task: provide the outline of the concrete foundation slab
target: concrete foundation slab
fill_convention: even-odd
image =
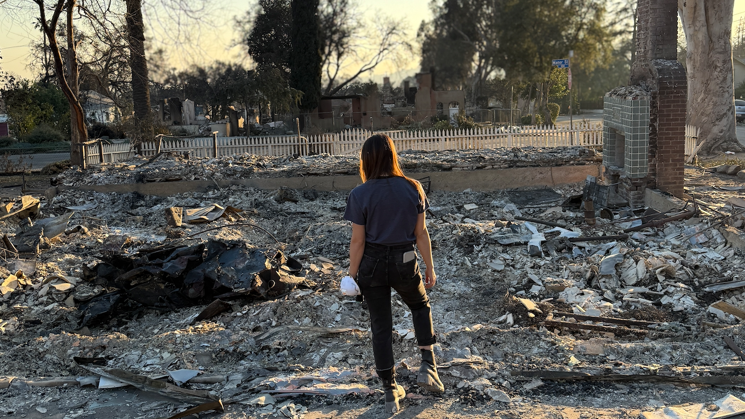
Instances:
[[[490,191],[526,187],[549,187],[582,182],[590,175],[601,177],[600,164],[577,166],[531,167],[461,171],[420,172],[408,174],[412,177],[418,179],[430,177],[432,190],[451,191],[461,191],[469,188],[475,191]],[[272,190],[282,187],[297,189],[313,189],[321,191],[348,191],[361,183],[359,176],[340,175],[338,176],[321,176],[236,179],[216,181],[222,187],[229,187],[234,185]],[[166,196],[189,192],[202,192],[215,188],[215,181],[179,181],[172,182],[138,183],[103,185],[88,185],[76,187],[60,187],[60,190],[68,189],[89,190],[104,193],[126,193],[137,192],[145,195]]]

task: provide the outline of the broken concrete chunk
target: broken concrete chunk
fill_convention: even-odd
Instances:
[[[462,207],[466,210],[473,210],[479,207],[475,204],[466,204]]]
[[[741,166],[739,165],[732,165],[728,167],[726,173],[728,175],[734,176],[735,175],[741,171]]]
[[[544,384],[542,380],[538,378],[535,378],[530,382],[523,385],[523,389],[527,391],[532,390],[541,386]]]
[[[172,227],[179,227],[182,225],[183,211],[183,207],[173,207],[165,209],[166,220],[168,225]]]
[[[505,403],[509,403],[512,401],[509,395],[503,391],[492,387],[485,390],[486,394],[491,398],[496,401]]]

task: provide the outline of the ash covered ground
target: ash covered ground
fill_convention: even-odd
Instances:
[[[42,197],[39,219],[67,214],[67,207],[78,207],[67,224],[68,234],[42,240],[35,266],[6,257],[0,269],[2,279],[15,275],[19,280],[0,300],[0,417],[55,418],[168,418],[195,405],[132,387],[97,389],[98,377],[75,359],[96,358],[106,367],[174,383],[168,371],[189,370],[200,372],[180,388],[206,391],[223,400],[225,412],[208,411],[190,417],[252,418],[257,417],[382,417],[382,395],[375,376],[365,303],[341,295],[337,286],[347,267],[350,226],[342,217],[347,193],[291,190],[269,191],[232,186],[223,190],[163,197],[67,190],[50,199]],[[635,223],[617,218],[637,216],[617,209],[613,221],[600,218],[590,227],[579,208],[561,208],[563,200],[582,191],[582,185],[523,191],[471,192],[431,192],[428,221],[439,283],[430,292],[438,341],[436,349],[446,393],[435,397],[415,387],[419,362],[410,316],[400,299],[394,296],[394,349],[399,361],[400,380],[409,394],[399,417],[607,418],[632,417],[670,405],[713,402],[729,394],[740,397],[741,380],[722,387],[723,377],[738,377],[745,365],[722,339],[730,336],[736,345],[745,346],[738,310],[745,310],[745,286],[713,291],[710,285],[742,281],[743,252],[720,228],[742,233],[743,216],[723,217],[739,212],[736,199],[745,194],[736,178],[687,168],[688,192],[695,197],[701,211],[691,218],[633,232],[626,239],[571,242],[567,238],[621,234]],[[279,251],[303,264],[291,289],[277,295],[242,294],[222,298],[227,304],[223,312],[207,320],[193,321],[210,301],[183,308],[149,307],[128,299],[113,314],[81,327],[81,310],[86,301],[112,291],[112,285],[89,279],[91,270],[111,252],[134,259],[144,251],[170,246],[192,246],[211,241]],[[62,184],[122,183],[151,178],[201,176],[206,167],[212,177],[252,176],[258,169],[253,156],[188,163],[167,158],[136,168],[145,161],[65,173],[56,180]],[[164,210],[172,207],[199,208],[214,204],[243,210],[239,215],[202,224],[168,227]],[[272,176],[296,176],[295,164],[325,173],[354,172],[354,159],[318,157],[299,162],[295,159],[272,159]],[[459,156],[415,154],[431,168],[459,160]],[[19,218],[1,220],[0,229],[12,240],[19,232]],[[515,219],[526,217],[559,224],[561,228]],[[540,240],[540,251],[528,247],[530,239]],[[570,151],[566,159],[595,152]],[[254,223],[265,231],[235,223]],[[56,379],[57,385],[37,386]],[[622,319],[614,324],[601,319]]]

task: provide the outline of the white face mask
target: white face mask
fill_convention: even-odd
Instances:
[[[349,276],[345,276],[342,280],[340,284],[340,288],[343,295],[350,296],[356,296],[362,294],[356,282],[353,278]]]

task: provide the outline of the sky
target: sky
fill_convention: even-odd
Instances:
[[[247,10],[255,10],[256,0],[210,0],[210,10],[217,11],[212,18],[212,25],[179,36],[184,42],[200,46],[200,48],[183,48],[169,57],[171,66],[180,69],[192,64],[196,64],[204,66],[215,60],[230,61],[240,61],[246,58],[245,50],[239,46],[234,46],[235,36],[233,21],[235,17],[243,16]],[[32,73],[27,67],[30,60],[29,44],[40,41],[40,34],[32,26],[32,17],[26,16],[20,23],[17,15],[12,16],[0,5],[0,66],[5,71],[24,77],[32,77]],[[373,2],[358,0],[363,18],[372,20],[381,14],[403,19],[411,42],[415,43],[416,34],[422,20],[431,19],[430,0],[377,0]],[[377,67],[373,73],[363,77],[364,80],[371,78],[379,83],[384,76],[389,76],[395,82],[416,73],[419,67],[419,58],[415,51],[411,57],[401,64],[384,63]],[[735,0],[734,12],[733,33],[740,18],[745,18],[745,0]],[[155,31],[162,33],[156,26]]]
[[[204,65],[216,60],[229,61],[240,61],[246,57],[245,49],[239,46],[232,46],[235,42],[235,34],[233,22],[236,17],[242,17],[249,10],[255,10],[257,0],[210,0],[210,10],[216,10],[221,5],[220,14],[213,17],[214,25],[189,33],[190,42],[202,47],[183,50],[169,56],[171,67],[182,68],[191,64]],[[5,71],[25,77],[31,77],[32,73],[27,67],[30,60],[29,44],[40,41],[41,33],[35,31],[32,25],[33,17],[27,16],[19,23],[16,15],[12,16],[0,7],[0,66]],[[373,2],[358,0],[359,10],[365,20],[374,20],[379,14],[403,19],[410,39],[415,40],[417,31],[422,20],[432,18],[429,6],[430,0],[377,0]],[[389,76],[393,79],[402,79],[416,72],[419,66],[418,56],[412,56],[401,69],[386,62],[377,67],[372,78],[380,82],[384,76]],[[148,32],[146,36],[162,29],[156,27]]]

